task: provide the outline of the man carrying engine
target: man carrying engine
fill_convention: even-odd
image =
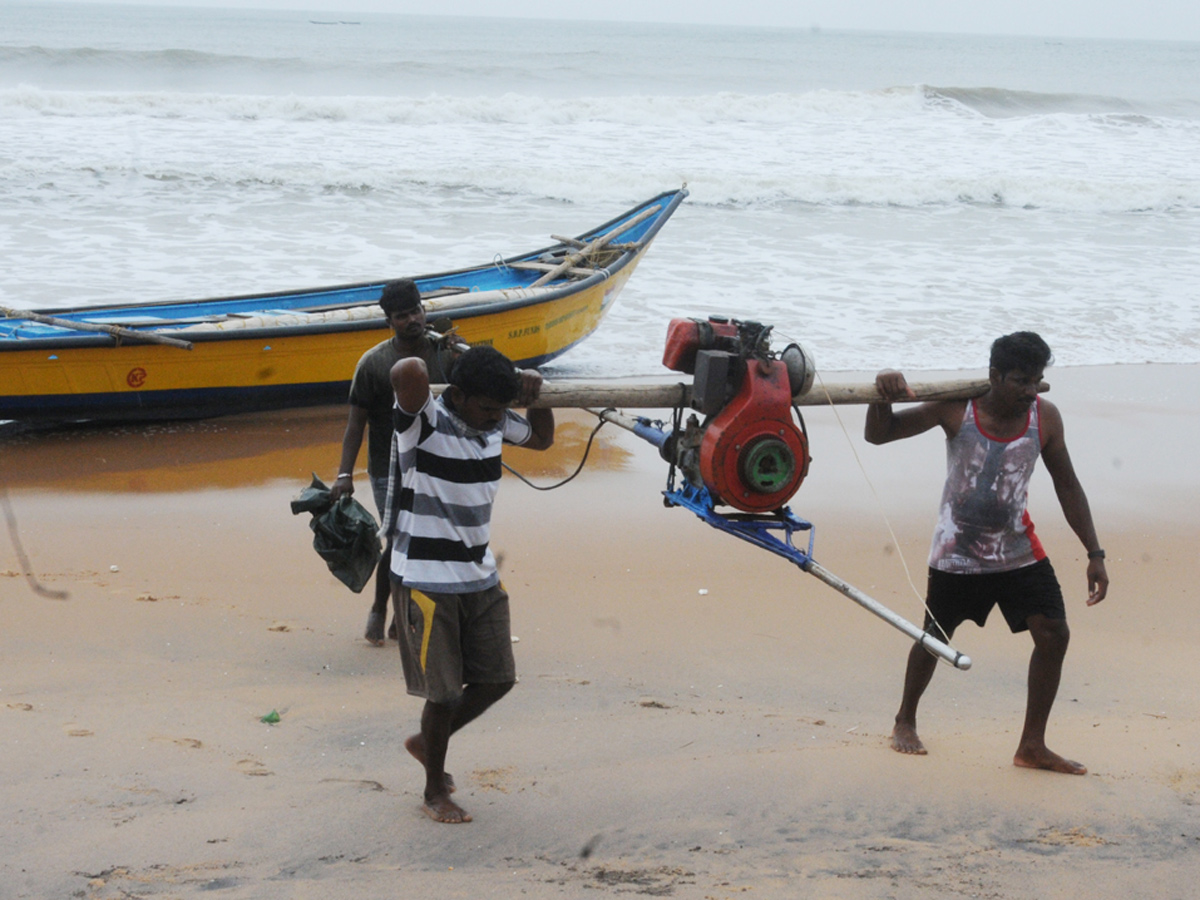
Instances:
[[[1054,404],[1038,397],[1038,388],[1052,351],[1035,332],[1019,332],[996,339],[991,350],[988,391],[976,400],[931,401],[896,412],[891,403],[914,398],[902,373],[885,369],[876,376],[876,387],[883,400],[868,406],[864,437],[874,445],[911,437],[940,425],[947,438],[948,472],[931,549],[925,630],[946,641],[967,618],[983,626],[992,607],[998,604],[1012,632],[1029,631],[1034,645],[1029,667],[1026,721],[1014,758],[1014,765],[1084,775],[1086,767],[1047,749],[1044,732],[1057,692],[1069,636],[1061,590],[1026,509],[1027,487],[1038,457],[1044,460],[1065,517],[1087,550],[1088,607],[1105,599],[1109,581],[1086,496],[1076,476],[1065,443],[1062,417]],[[900,753],[926,754],[916,729],[917,706],[934,673],[938,660],[916,643],[909,654],[901,704],[895,720],[891,746]]]
[[[488,345],[464,351],[452,367],[446,392],[436,399],[431,393],[428,367],[418,356],[399,360],[391,370],[395,409],[393,484],[388,492],[396,511],[389,542],[393,601],[407,692],[425,699],[419,731],[405,740],[405,747],[426,771],[423,811],[438,823],[469,823],[472,817],[453,801],[454,782],[444,769],[450,737],[505,695],[517,680],[511,641],[509,605],[489,543],[492,506],[501,479],[503,442],[542,451],[553,445],[555,424],[551,408],[529,409],[524,417],[506,408],[511,403],[527,406],[541,391],[541,376],[534,370],[518,371],[504,355]]]

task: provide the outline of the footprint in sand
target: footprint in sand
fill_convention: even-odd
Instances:
[[[1183,800],[1187,805],[1196,805],[1200,798],[1200,769],[1180,769],[1170,774],[1167,779],[1167,783]]]
[[[485,791],[490,790],[498,791],[502,793],[508,793],[510,783],[516,775],[516,767],[509,766],[497,768],[482,768],[474,770],[470,775],[480,789]]]
[[[1037,837],[1028,840],[1028,842],[1052,846],[1063,846],[1096,847],[1111,843],[1088,828],[1076,826],[1069,828],[1060,828],[1052,827],[1041,830]]]
[[[645,697],[647,698],[641,698],[638,702],[639,706],[644,708],[668,710],[672,708],[671,706],[663,702],[653,698]]]
[[[323,778],[320,783],[343,783],[357,786],[364,790],[377,791],[386,791],[386,788],[378,781],[366,779]]]
[[[270,776],[275,773],[265,768],[264,764],[259,760],[251,758],[243,758],[234,765],[239,771],[248,776]]]
[[[202,749],[203,743],[198,739],[183,737],[174,737],[157,735],[150,738],[150,740],[158,742],[169,742],[188,749]]]

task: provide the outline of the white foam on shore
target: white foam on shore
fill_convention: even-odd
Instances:
[[[788,33],[657,26],[571,26],[575,53],[520,53],[526,34],[517,27],[380,18],[364,29],[317,29],[293,14],[157,10],[130,30],[127,9],[96,8],[87,28],[22,7],[0,61],[0,241],[6,265],[0,304],[30,308],[191,298],[301,288],[444,271],[549,245],[551,233],[578,233],[685,181],[692,195],[663,231],[599,333],[560,362],[561,370],[587,376],[657,372],[667,318],[715,313],[764,321],[810,348],[820,366],[972,367],[997,333],[1028,327],[1043,332],[1064,364],[1200,361],[1200,134],[1192,54],[1166,45],[1083,42],[1051,48],[1030,40]]]

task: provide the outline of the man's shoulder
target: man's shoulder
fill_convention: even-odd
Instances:
[[[970,401],[966,399],[929,400],[924,404],[932,425],[941,425],[948,437],[953,437],[959,430],[967,414]]]
[[[390,370],[395,361],[395,351],[389,340],[384,341],[368,350],[363,354],[356,366],[351,385],[349,398],[351,403],[370,410],[380,411],[389,408],[394,398],[390,383]]]
[[[1037,405],[1038,427],[1042,434],[1043,447],[1050,438],[1061,438],[1063,431],[1063,419],[1059,409],[1052,401],[1039,396]]]
[[[358,365],[359,369],[365,366],[384,368],[390,371],[390,367],[402,359],[415,358],[420,358],[429,366],[436,363],[440,365],[445,355],[440,349],[430,342],[422,342],[415,350],[399,349],[391,338],[381,342],[368,350],[361,356]]]
[[[511,409],[506,409],[505,415],[498,428],[503,441],[517,445],[521,445],[528,442],[533,433],[532,425],[526,417]]]
[[[1043,417],[1047,415],[1061,419],[1061,412],[1056,404],[1048,398],[1039,395],[1038,402],[1039,414]]]
[[[933,408],[944,414],[950,414],[965,415],[968,405],[970,401],[966,399],[944,399],[942,400],[933,400],[927,401],[928,405]]]
[[[375,345],[363,353],[358,364],[360,368],[365,364],[373,363],[377,360],[398,356],[391,339],[389,338]]]

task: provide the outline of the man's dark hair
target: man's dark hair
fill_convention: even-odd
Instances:
[[[467,349],[454,363],[449,376],[449,383],[459,388],[467,397],[482,396],[499,403],[508,404],[518,397],[521,387],[521,378],[514,365],[506,356],[491,346],[482,345]]]
[[[996,369],[1002,376],[1012,371],[1018,371],[1025,374],[1034,374],[1042,370],[1053,362],[1053,355],[1048,345],[1036,332],[1022,331],[1003,336],[995,340],[991,346],[990,367]]]
[[[388,316],[398,312],[403,312],[420,306],[421,302],[420,292],[415,282],[410,279],[400,279],[386,284],[379,299],[379,305]]]

